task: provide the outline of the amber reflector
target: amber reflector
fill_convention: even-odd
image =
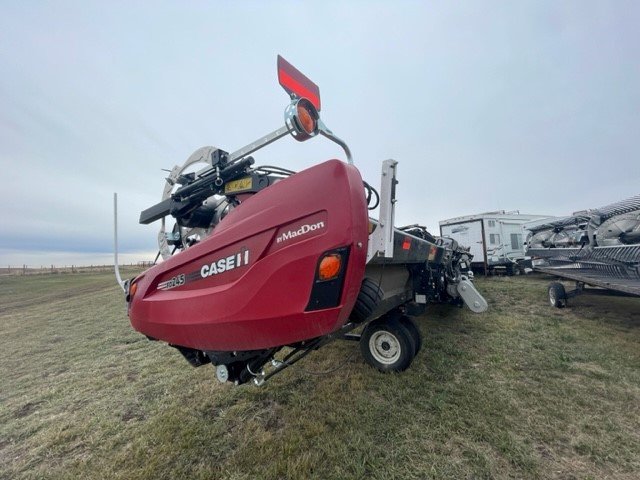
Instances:
[[[337,254],[331,254],[324,257],[321,261],[318,268],[318,276],[320,280],[330,280],[336,278],[340,272],[341,264],[341,256]]]
[[[302,105],[298,104],[297,109],[297,114],[300,124],[307,134],[313,134],[316,128],[316,123],[313,118],[310,112]]]

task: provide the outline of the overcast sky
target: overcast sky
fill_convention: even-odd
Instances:
[[[120,193],[120,247],[130,261],[154,258],[157,226],[138,226],[139,212],[160,200],[165,169],[181,163],[196,149],[209,144],[231,151],[282,125],[283,111],[289,99],[277,83],[276,54],[281,54],[321,86],[322,116],[328,127],[348,142],[364,179],[378,186],[381,161],[389,157],[399,161],[397,224],[422,223],[437,233],[439,219],[505,208],[531,214],[565,215],[580,209],[597,207],[640,193],[640,2],[584,2],[388,2],[55,2],[2,2],[0,9],[0,159],[4,186],[0,230],[0,265],[109,262],[112,248],[112,192]],[[321,137],[302,144],[287,138],[255,155],[257,162],[299,170],[330,158],[344,158],[339,148]]]

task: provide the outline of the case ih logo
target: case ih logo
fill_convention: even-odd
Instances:
[[[293,238],[307,234],[311,232],[316,231],[325,227],[324,221],[320,221],[314,224],[306,224],[302,226],[295,230],[291,230],[284,232],[276,238],[276,243],[279,244]]]
[[[210,264],[203,265],[200,270],[200,277],[205,278],[226,272],[242,266],[249,265],[249,249],[244,249],[239,252],[214,261]]]

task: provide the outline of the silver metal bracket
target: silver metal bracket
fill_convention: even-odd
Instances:
[[[457,285],[457,290],[460,296],[471,311],[475,313],[482,313],[488,309],[488,303],[477,290],[471,281],[463,275],[461,280]]]
[[[395,191],[397,167],[398,162],[392,159],[383,161],[382,168],[380,194],[380,209],[379,218],[376,227],[369,237],[367,257],[367,262],[376,257],[392,258],[394,251],[394,228],[395,206],[396,200],[395,195]]]
[[[291,132],[291,131],[286,125],[274,131],[249,144],[236,151],[232,152],[229,156],[228,162],[229,164],[254,152],[267,145],[268,145],[285,136]]]

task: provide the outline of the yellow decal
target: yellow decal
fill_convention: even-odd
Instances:
[[[240,179],[229,182],[225,185],[225,194],[234,193],[242,191],[252,189],[252,177],[245,177]]]

